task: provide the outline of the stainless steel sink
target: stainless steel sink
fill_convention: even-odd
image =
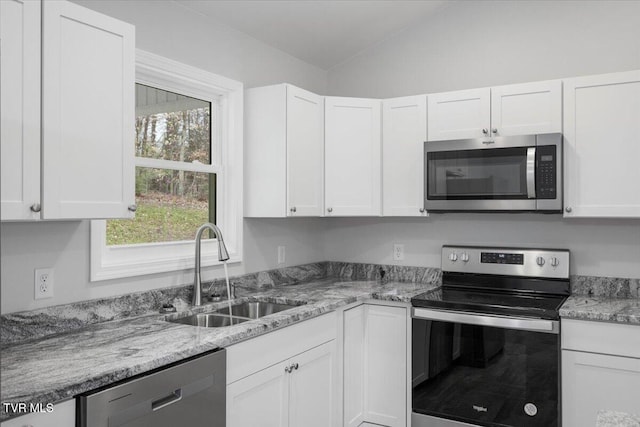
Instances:
[[[204,327],[224,327],[238,324],[250,320],[246,318],[236,317],[231,317],[227,315],[221,315],[213,313],[198,313],[185,317],[169,320],[170,322]]]
[[[232,315],[253,319],[261,318],[261,317],[297,307],[301,304],[291,304],[275,303],[260,301],[250,301],[232,306]],[[229,315],[229,308],[226,307],[218,310],[218,313]]]

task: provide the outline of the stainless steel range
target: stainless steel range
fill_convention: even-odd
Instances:
[[[560,425],[559,376],[560,356],[559,309],[569,294],[569,251],[532,249],[443,246],[442,251],[443,286],[441,292],[423,294],[413,298],[412,343],[412,427],[487,426],[533,426],[556,427]]]

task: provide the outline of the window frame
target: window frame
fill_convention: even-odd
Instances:
[[[217,140],[220,144],[212,144],[211,165],[189,163],[147,158],[135,157],[135,166],[168,169],[176,169],[217,174],[216,202],[218,226],[221,230],[230,256],[229,264],[242,262],[242,199],[243,84],[188,65],[137,49],[136,54],[136,83],[142,84],[212,102],[212,118],[217,111],[220,127],[216,136],[212,120],[212,142]],[[177,272],[194,268],[194,241],[159,242],[130,245],[106,246],[106,220],[92,220],[90,234],[90,281],[98,281],[160,273]],[[202,240],[202,266],[219,265],[217,245],[215,239]]]

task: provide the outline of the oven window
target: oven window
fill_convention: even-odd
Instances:
[[[426,197],[430,200],[503,199],[527,199],[526,167],[527,147],[475,150],[465,150],[427,153],[427,184],[428,192]]]
[[[554,427],[558,425],[558,399],[559,335],[426,320],[413,319],[412,364],[412,412],[486,426],[539,426]]]

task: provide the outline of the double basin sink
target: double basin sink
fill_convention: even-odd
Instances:
[[[263,301],[250,301],[231,306],[231,315],[229,312],[229,307],[220,308],[214,312],[198,313],[188,316],[169,320],[170,322],[203,327],[224,327],[238,324],[246,321],[260,318],[272,314],[280,312],[297,307],[302,304],[295,304],[275,303]]]

